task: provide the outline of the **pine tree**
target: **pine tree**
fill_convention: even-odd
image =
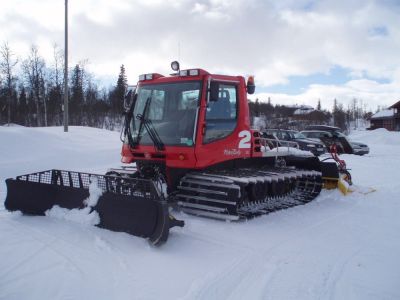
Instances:
[[[320,111],[321,111],[321,103],[320,99],[318,99],[317,110]]]
[[[260,115],[260,105],[259,100],[257,97],[255,102],[254,109],[254,113],[256,117],[259,117]]]
[[[338,107],[336,98],[335,97],[332,111],[333,124],[335,127],[336,123],[337,113]]]
[[[61,86],[59,85],[55,85],[57,86],[52,86],[48,91],[47,95],[48,101],[48,106],[49,120],[51,125],[61,125],[61,113],[62,97]]]
[[[124,65],[121,65],[116,87],[115,88],[111,94],[112,99],[111,100],[112,110],[115,114],[121,111],[123,106],[125,93],[127,88],[127,79]]]
[[[29,126],[33,126],[37,125],[37,118],[36,103],[35,98],[32,91],[30,91],[28,95],[27,102],[28,110],[28,114],[27,125]]]
[[[334,99],[334,103],[332,115],[333,115],[333,125],[338,127],[345,131],[347,130],[346,117],[346,113],[341,103],[338,103],[336,99]]]
[[[24,85],[23,87],[22,85],[20,92],[18,102],[18,112],[19,114],[18,119],[19,123],[25,126],[29,125],[29,114],[27,98],[27,97]]]
[[[81,125],[82,117],[82,111],[84,102],[83,79],[81,67],[77,64],[74,68],[72,72],[71,81],[71,96],[69,104],[69,110],[71,123],[75,125]]]
[[[63,102],[63,88],[62,90],[63,84],[63,52],[58,48],[57,44],[53,44],[53,65],[49,68],[48,79],[48,89],[46,98],[48,99],[48,106],[49,124],[58,126],[62,124],[62,110],[61,110]]]

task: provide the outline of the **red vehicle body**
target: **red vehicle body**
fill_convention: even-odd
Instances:
[[[175,145],[165,145],[163,150],[158,149],[152,144],[143,145],[139,143],[136,147],[131,147],[126,137],[122,149],[122,162],[129,164],[135,162],[142,164],[151,162],[163,165],[169,187],[176,186],[176,180],[188,170],[201,170],[224,163],[253,158],[260,158],[266,155],[261,150],[260,134],[257,130],[251,129],[250,124],[249,109],[247,95],[249,87],[254,89],[254,83],[250,78],[250,82],[246,83],[245,78],[241,76],[213,75],[202,69],[193,69],[197,75],[188,75],[182,76],[178,74],[167,77],[157,74],[151,74],[151,79],[139,80],[136,90],[154,85],[188,82],[201,82],[201,91],[199,96],[196,115],[192,120],[195,124],[193,134],[193,143],[191,147]],[[235,100],[230,102],[235,104],[236,113],[234,119],[235,125],[232,131],[222,138],[216,139],[210,142],[205,140],[208,128],[207,111],[210,105],[210,87],[213,83],[217,83],[236,91]],[[191,70],[186,70],[179,73],[189,74]],[[180,126],[179,121],[176,126]],[[221,97],[221,88],[219,93]]]

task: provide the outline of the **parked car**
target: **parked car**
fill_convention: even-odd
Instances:
[[[368,145],[358,142],[354,142],[352,141],[350,142],[353,149],[354,154],[362,156],[362,155],[367,154],[369,153],[369,149]]]
[[[333,132],[342,132],[342,131],[339,127],[324,125],[309,125],[305,127],[305,130],[314,130],[323,131],[327,131],[332,133]]]
[[[309,151],[313,153],[314,155],[318,156],[326,152],[326,149],[324,145],[321,141],[316,141],[308,139],[299,132],[293,130],[271,129],[265,130],[265,134],[274,136],[278,139],[283,146],[287,146],[292,147],[295,145],[301,150]]]
[[[345,137],[341,137],[340,138],[338,134],[334,134],[328,131],[316,130],[306,130],[300,132],[306,137],[313,140],[318,141],[318,140],[324,143],[327,148],[329,149],[332,144],[336,144],[337,150],[339,154],[345,153],[352,154],[353,150],[349,142]]]
[[[324,128],[328,130],[306,130],[300,132],[308,138],[321,140],[328,148],[334,143],[336,144],[338,153],[343,153],[360,155],[369,154],[369,147],[363,143],[355,142],[350,140],[341,132],[339,128],[330,126],[320,125],[313,125],[306,128]]]
[[[315,130],[320,130],[327,131],[333,134],[333,135],[337,134],[339,136],[344,136],[341,129],[337,127],[324,125],[310,125],[306,127],[306,129]],[[369,146],[363,143],[352,141],[347,138],[347,139],[351,146],[353,150],[353,154],[360,155],[368,154],[369,152]]]
[[[281,142],[277,137],[272,134],[268,132],[262,132],[261,135],[261,137],[265,139],[265,146],[267,146],[271,149],[278,147],[279,147],[283,146]]]

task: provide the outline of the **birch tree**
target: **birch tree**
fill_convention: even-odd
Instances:
[[[14,59],[14,54],[11,50],[7,42],[3,42],[5,43],[0,47],[0,71],[4,79],[6,92],[7,104],[7,121],[9,125],[11,122],[11,110],[12,102],[11,104],[13,93],[14,87],[14,83],[16,79],[13,74],[14,68],[18,63],[17,59]]]
[[[36,116],[37,126],[42,126],[41,117],[41,106],[43,103],[44,113],[44,126],[47,126],[47,109],[46,100],[44,96],[45,92],[45,62],[43,58],[39,55],[37,46],[32,46],[28,58],[24,60],[22,65],[24,74],[28,85],[28,87],[32,94],[35,102],[36,112]]]

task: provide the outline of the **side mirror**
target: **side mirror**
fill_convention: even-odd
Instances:
[[[218,100],[219,96],[219,88],[220,84],[219,83],[215,81],[212,81],[210,82],[209,97],[210,95],[209,100],[210,101],[216,102]]]
[[[135,96],[136,98],[135,89],[129,89],[124,98],[123,108],[124,112],[128,112],[130,109],[134,99]]]

